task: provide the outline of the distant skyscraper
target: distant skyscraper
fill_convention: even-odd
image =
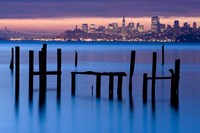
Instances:
[[[111,34],[117,34],[118,30],[118,23],[114,22],[114,23],[109,24],[107,30],[108,28],[108,33]]]
[[[160,24],[160,31],[163,32],[165,31],[166,27],[166,25],[164,24]]]
[[[91,24],[90,26],[89,33],[95,33],[95,24]]]
[[[126,34],[126,30],[125,17],[123,17],[122,24],[121,32],[124,36]]]
[[[177,21],[176,19],[174,22],[174,29],[176,29],[180,28],[179,23],[178,19]]]
[[[189,26],[187,22],[186,21],[183,25],[184,28],[188,28],[188,26]]]
[[[195,22],[193,22],[193,29],[197,29],[197,23]]]
[[[91,23],[90,28],[95,28],[95,24],[92,24]]]
[[[181,31],[180,24],[179,26],[179,22],[180,21],[176,20],[175,19],[173,28],[174,30],[174,36],[179,36],[179,35]]]
[[[88,32],[88,24],[82,24],[82,31],[87,32]]]
[[[144,31],[144,26],[143,25],[139,25],[138,30],[138,32],[143,33]]]
[[[141,23],[137,23],[136,28],[137,32],[138,31],[140,24]]]
[[[151,20],[151,30],[156,33],[160,32],[160,18],[157,16],[153,16]]]
[[[134,24],[135,23],[131,22],[127,25],[127,28],[128,32],[133,32],[134,30]]]

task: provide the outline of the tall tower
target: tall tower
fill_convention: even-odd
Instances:
[[[126,26],[125,23],[125,17],[123,17],[122,24],[122,28],[126,29],[125,28]]]

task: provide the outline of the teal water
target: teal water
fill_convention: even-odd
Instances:
[[[161,49],[162,43],[135,43],[113,42],[103,42],[99,43],[93,42],[88,43],[80,42],[46,42],[48,45],[48,70],[56,70],[56,48],[62,48],[62,87],[61,100],[59,103],[56,98],[56,76],[48,76],[46,103],[44,107],[39,106],[39,86],[38,77],[34,77],[34,91],[33,104],[28,101],[28,50],[35,50],[35,70],[38,70],[38,52],[42,46],[42,42],[34,42],[30,41],[18,42],[0,41],[0,131],[8,133],[53,133],[58,132],[63,133],[67,132],[74,133],[86,132],[91,133],[126,133],[186,133],[190,132],[195,133],[199,133],[200,99],[199,83],[200,75],[200,47],[199,43],[169,43],[165,44],[165,50],[166,58],[164,67],[161,64]],[[151,70],[152,52],[158,52],[157,76],[170,76],[168,69],[173,68],[175,59],[181,58],[181,68],[179,92],[179,108],[174,108],[170,106],[170,81],[156,81],[156,96],[155,111],[152,108],[150,93],[151,87],[151,83],[149,83],[149,90],[148,101],[145,106],[142,101],[142,93],[143,73],[147,73],[151,76]],[[71,97],[71,71],[88,71],[90,70],[103,72],[120,71],[126,72],[128,75],[123,81],[123,97],[122,101],[117,101],[117,78],[115,79],[114,92],[114,100],[110,101],[108,97],[108,77],[102,78],[101,91],[101,99],[96,99],[95,94],[95,78],[92,76],[77,76],[76,96]],[[14,76],[10,71],[9,66],[11,55],[11,47],[20,46],[21,52],[21,67],[20,72],[21,76],[20,83],[20,96],[19,103],[16,105],[15,98]],[[136,61],[135,72],[133,76],[133,88],[132,99],[129,98],[128,89],[130,54],[131,50],[136,50]],[[74,68],[74,52],[76,49],[79,54],[78,67]],[[94,95],[92,96],[91,86],[94,85]]]

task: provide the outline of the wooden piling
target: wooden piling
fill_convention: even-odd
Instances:
[[[101,97],[101,74],[97,74],[96,77],[96,97],[99,98]]]
[[[40,71],[39,78],[39,83],[40,81],[39,86],[40,84],[39,94],[40,100],[45,100],[46,94],[46,88],[44,87],[46,87],[45,83],[46,85],[44,74],[45,74],[44,69],[44,64],[45,66],[44,59],[43,51],[39,51],[39,73]]]
[[[75,51],[75,67],[77,67],[78,57],[78,53],[79,52]]]
[[[162,46],[162,65],[164,65],[165,60],[165,56],[164,43]]]
[[[60,97],[61,91],[61,49],[57,49],[57,73],[58,71],[57,78],[57,97]]]
[[[173,86],[171,92],[171,105],[174,105],[172,106],[177,107],[179,103],[179,85],[180,71],[180,59],[179,59],[175,61],[175,69],[173,81]]]
[[[113,99],[113,88],[114,80],[114,76],[113,75],[109,75],[109,99]]]
[[[120,75],[118,77],[118,87],[117,88],[118,100],[122,100],[122,87],[123,77],[124,76]]]
[[[153,52],[153,56],[152,69],[152,102],[155,102],[155,87],[156,75],[156,71],[157,57],[157,53],[155,52]]]
[[[175,61],[175,86],[176,92],[176,96],[178,96],[179,92],[179,86],[180,72],[180,59],[179,59]]]
[[[75,95],[76,85],[76,73],[75,72],[71,72],[71,94],[74,95]]]
[[[12,70],[14,69],[14,48],[12,46],[11,53],[11,60],[9,68]]]
[[[46,85],[44,84],[46,84],[45,79],[44,73],[45,74],[44,68],[45,70],[44,65],[45,67],[44,55],[43,50],[41,51],[39,51],[39,74],[40,72],[39,77],[39,83],[40,81],[39,85],[40,83],[39,94],[39,103],[42,107],[45,103],[46,97],[46,87],[45,89]]]
[[[174,93],[175,87],[174,89],[175,85],[175,74],[173,69],[169,69],[169,70],[171,74],[171,86],[170,99],[172,104],[173,102],[174,97]]]
[[[34,52],[35,51],[31,50],[29,52],[29,99],[32,99],[33,95],[33,78],[34,64]]]
[[[19,97],[19,93],[20,79],[20,47],[16,46],[15,49],[15,95],[17,99]]]
[[[147,90],[148,84],[147,73],[144,73],[143,76],[143,102],[146,103],[147,101]]]
[[[135,64],[135,54],[136,52],[135,51],[131,51],[131,55],[130,64],[130,71],[129,84],[129,94],[132,94],[132,77],[134,72]]]
[[[47,44],[43,44],[42,53],[42,70],[43,84],[44,90],[46,91],[47,75],[46,77],[47,67]]]

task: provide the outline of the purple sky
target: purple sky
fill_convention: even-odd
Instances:
[[[129,17],[150,17],[155,15],[167,17],[175,16],[184,17],[200,17],[200,0],[0,0],[0,18],[40,18],[71,17],[120,17],[124,16]]]

